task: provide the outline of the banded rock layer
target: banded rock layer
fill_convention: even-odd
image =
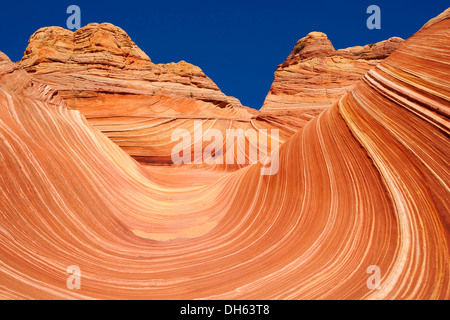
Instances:
[[[107,92],[123,94],[161,94],[176,97],[194,97],[200,100],[212,102],[223,107],[230,105],[241,106],[240,102],[235,98],[224,95],[214,83],[197,67],[183,61],[178,63],[160,64],[153,64],[150,59],[130,38],[122,29],[108,23],[92,23],[74,32],[60,27],[49,27],[41,28],[32,35],[27,48],[20,64],[26,71],[34,74],[35,79],[53,85],[66,100],[95,96],[96,92]]]
[[[282,143],[306,123],[309,118],[296,115],[282,117],[260,116],[258,111],[241,105],[237,99],[224,95],[214,83],[197,67],[185,62],[162,64],[153,64],[150,59],[130,38],[123,30],[108,23],[97,24],[92,23],[74,32],[58,27],[49,27],[38,30],[30,37],[29,44],[19,65],[31,75],[34,83],[49,85],[56,91],[56,95],[72,109],[80,111],[90,123],[99,129],[108,137],[132,156],[143,163],[158,165],[173,165],[171,154],[176,143],[171,139],[174,128],[186,129],[194,136],[195,121],[200,121],[205,129],[219,129],[225,137],[227,129],[258,130],[266,130],[270,141],[272,129],[280,130],[277,140]],[[234,170],[249,164],[248,153],[252,146],[247,138],[244,145],[237,148],[247,147],[245,164],[230,165],[225,168]],[[204,142],[202,148],[206,148],[209,142]],[[230,149],[223,146],[224,154]]]
[[[305,37],[299,40],[293,50],[284,63],[278,66],[274,77],[274,81],[264,103],[261,111],[284,111],[289,110],[312,116],[316,116],[326,108],[330,106],[346,93],[353,89],[357,82],[372,68],[400,47],[404,43],[401,38],[395,37],[373,44],[352,47],[345,49],[335,50],[331,42],[325,34],[320,32],[311,32]]]
[[[260,176],[260,164],[251,165],[208,182],[202,176],[179,174],[178,168],[143,167],[96,129],[76,110],[34,97],[34,92],[46,92],[46,87],[40,84],[26,94],[20,88],[2,85],[0,89],[0,247],[0,298],[20,299],[118,299],[450,299],[450,201],[449,131],[450,97],[448,70],[450,62],[450,14],[450,9],[429,22],[392,55],[366,74],[356,87],[296,133],[279,148],[279,172],[272,176]],[[81,267],[81,290],[67,289],[67,266]],[[367,268],[373,265],[381,267],[380,290],[367,288]],[[16,67],[7,62],[0,64],[0,75]],[[12,73],[8,80],[20,79],[21,73]],[[182,179],[189,179],[190,184],[180,185]]]

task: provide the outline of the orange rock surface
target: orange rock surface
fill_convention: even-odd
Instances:
[[[358,46],[345,49],[335,50],[331,42],[325,34],[320,32],[311,32],[305,37],[299,40],[291,53],[283,64],[279,65],[275,73],[274,81],[265,101],[261,111],[273,111],[284,112],[288,110],[297,112],[312,117],[317,115],[335,102],[346,93],[353,89],[357,82],[372,68],[401,46],[404,41],[400,38],[396,37],[380,42],[363,46]]]
[[[289,138],[280,148],[279,172],[272,176],[261,176],[258,163],[233,172],[203,171],[187,167],[144,167],[89,123],[80,111],[55,103],[51,86],[31,80],[4,56],[0,55],[0,255],[0,297],[6,299],[450,299],[450,201],[450,165],[448,159],[450,152],[450,79],[448,75],[450,60],[450,13],[449,9],[426,25],[388,58],[367,73],[355,88]],[[73,265],[81,269],[81,289],[67,289],[67,267]],[[366,269],[372,265],[381,267],[380,289],[368,289]]]
[[[202,121],[205,129],[219,129],[225,137],[225,129],[280,129],[279,139],[282,143],[306,123],[305,118],[298,116],[287,116],[282,118],[258,117],[259,111],[241,105],[237,99],[227,96],[197,67],[185,62],[154,65],[148,56],[140,50],[123,30],[108,23],[98,24],[92,23],[74,32],[58,27],[42,28],[32,35],[23,58],[18,64],[31,75],[34,82],[50,85],[71,109],[79,110],[90,122],[124,150],[143,163],[157,165],[172,165],[171,152],[176,143],[171,141],[172,128],[181,128],[193,132],[195,121]],[[226,167],[232,170],[240,168],[241,164]]]
[[[223,107],[230,104],[240,106],[240,102],[235,98],[224,95],[214,83],[197,67],[183,61],[178,63],[160,64],[154,64],[146,54],[140,49],[136,45],[124,31],[120,28],[108,23],[92,23],[74,32],[60,27],[49,27],[41,28],[32,35],[20,65],[28,72],[33,73],[35,79],[50,84],[62,94],[68,100],[95,96],[98,92],[126,94],[162,94],[174,97],[193,97],[200,100],[213,102]]]

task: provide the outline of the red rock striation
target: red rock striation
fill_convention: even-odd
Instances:
[[[150,59],[130,38],[122,29],[108,23],[92,23],[74,32],[58,27],[51,27],[41,28],[32,35],[27,48],[20,64],[26,71],[34,74],[35,79],[53,85],[68,100],[95,96],[96,92],[127,94],[154,94],[178,97],[193,98],[214,103],[223,107],[230,105],[240,106],[240,102],[235,98],[224,95],[214,83],[197,67],[183,61],[178,63],[160,64],[153,64]]]
[[[335,102],[346,93],[353,89],[357,82],[362,79],[365,73],[391,54],[403,44],[403,40],[398,37],[394,37],[384,41],[364,46],[358,46],[345,49],[335,50],[331,42],[323,32],[311,32],[305,37],[299,40],[293,50],[284,63],[277,67],[274,81],[265,101],[261,111],[282,113],[288,110],[292,112],[299,112],[307,116],[314,117]]]
[[[224,95],[214,83],[197,67],[185,62],[162,64],[153,64],[150,59],[130,38],[122,29],[107,23],[101,24],[90,24],[74,32],[58,27],[42,28],[32,35],[23,58],[19,63],[32,77],[34,82],[51,86],[70,108],[80,111],[90,122],[124,150],[143,163],[157,165],[173,165],[171,153],[176,143],[171,139],[174,128],[186,129],[193,134],[195,121],[202,121],[204,129],[219,129],[225,137],[227,129],[280,129],[279,138],[282,143],[307,122],[303,118],[295,116],[282,118],[258,117],[259,111],[241,105],[237,99]],[[237,164],[225,167],[233,170],[243,167]],[[246,139],[247,151],[250,142]],[[207,147],[208,143],[203,143],[203,149]],[[245,165],[251,163],[247,157]]]
[[[448,159],[450,152],[450,80],[447,73],[450,60],[450,13],[449,9],[426,25],[393,54],[367,73],[355,88],[307,124],[280,147],[279,172],[272,176],[260,176],[260,164],[251,165],[231,173],[211,171],[199,176],[193,168],[144,168],[88,122],[79,111],[33,97],[34,92],[15,84],[27,84],[21,72],[9,72],[16,67],[10,62],[0,63],[0,75],[8,75],[9,84],[1,83],[0,99],[0,298],[5,299],[443,299],[450,300],[450,165]],[[78,265],[82,274],[80,291],[68,289],[66,269]],[[369,289],[367,268],[374,265],[381,269],[380,289]]]
[[[32,77],[17,64],[12,62],[4,53],[0,51],[0,88],[39,100],[62,105],[66,105],[64,101],[58,94],[57,91],[47,85],[43,85],[33,81]]]

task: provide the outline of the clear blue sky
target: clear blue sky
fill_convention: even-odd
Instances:
[[[297,41],[311,31],[320,31],[326,33],[336,49],[377,42],[393,36],[408,38],[429,20],[445,10],[450,4],[449,0],[411,0],[407,1],[383,0],[325,1],[321,0],[267,1],[263,0],[219,1],[196,1],[192,0],[176,1],[131,0],[89,1],[74,0],[68,1],[3,1],[0,16],[0,49],[14,61],[20,60],[32,33],[43,26],[66,26],[66,8],[73,3],[81,8],[81,26],[94,22],[110,22],[124,29],[138,46],[147,53],[154,63],[176,62],[183,60],[199,66],[221,89],[225,94],[237,97],[244,105],[260,109],[273,80],[273,75],[277,65],[282,63],[289,54]],[[381,30],[369,30],[366,26],[366,9],[371,3],[381,7]]]

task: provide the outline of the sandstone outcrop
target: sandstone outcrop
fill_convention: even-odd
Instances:
[[[34,81],[31,76],[16,63],[11,62],[11,61],[7,55],[0,51],[0,88],[38,100],[40,100],[61,105],[65,105],[64,100],[58,94],[56,90],[46,85],[40,84]]]
[[[353,89],[357,82],[372,68],[396,50],[402,45],[403,40],[397,37],[373,44],[353,47],[345,49],[335,50],[331,42],[325,34],[320,32],[311,32],[305,37],[299,40],[293,50],[284,63],[278,66],[274,77],[274,81],[261,110],[265,112],[274,111],[281,113],[288,110],[297,112],[314,117],[335,102],[346,93]]]
[[[25,75],[0,54],[0,294],[1,299],[288,299],[450,299],[450,161],[450,79],[447,74],[450,63],[450,13],[449,9],[435,19],[431,20],[399,49],[370,71],[346,94],[284,142],[279,151],[279,172],[271,176],[260,176],[261,164],[253,164],[234,172],[202,171],[189,167],[146,167],[136,161],[87,121],[81,112],[52,102],[42,84],[30,91]],[[80,290],[69,290],[67,268],[74,265],[82,271]],[[377,266],[381,269],[379,289],[368,288],[369,266]]]
[[[235,98],[224,95],[209,77],[205,75],[200,68],[183,61],[178,63],[158,64],[152,63],[150,58],[138,47],[122,29],[108,23],[92,23],[74,32],[60,27],[49,27],[41,28],[32,35],[27,48],[20,64],[27,72],[33,73],[36,79],[51,84],[59,91],[65,93],[66,100],[89,97],[97,92],[128,94],[154,94],[190,98],[211,102],[222,107],[229,105],[241,106],[240,102]]]
[[[278,129],[280,142],[284,142],[306,122],[303,118],[295,116],[286,116],[287,120],[282,118],[258,117],[259,111],[241,105],[239,101],[222,93],[212,80],[205,75],[200,68],[185,62],[162,64],[153,64],[150,59],[130,38],[123,30],[108,23],[98,24],[93,23],[74,32],[58,27],[43,28],[35,32],[29,40],[29,44],[19,65],[31,75],[34,82],[51,86],[71,109],[78,110],[86,117],[88,121],[136,159],[143,163],[155,165],[173,165],[171,154],[176,142],[172,142],[171,137],[174,128],[193,130],[195,121],[201,121],[206,129],[220,129],[224,137],[227,129]],[[232,170],[243,167],[237,164],[225,167]],[[247,158],[245,166],[250,163]]]

